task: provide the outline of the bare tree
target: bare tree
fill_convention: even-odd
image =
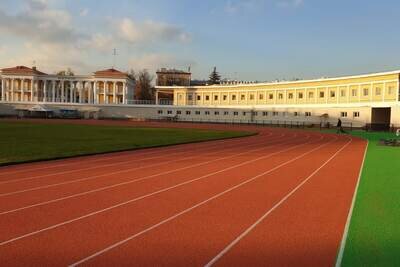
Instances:
[[[66,69],[68,70],[63,70],[56,73],[56,75],[63,76],[73,76],[75,75],[72,69],[70,68]]]
[[[136,99],[143,100],[150,100],[154,99],[154,87],[152,86],[152,82],[154,78],[154,76],[150,75],[148,71],[146,69],[139,71],[135,76],[136,85],[135,88],[135,93]]]

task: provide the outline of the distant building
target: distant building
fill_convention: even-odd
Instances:
[[[190,86],[191,82],[191,74],[190,70],[186,72],[181,70],[171,69],[162,68],[156,72],[157,76],[156,85],[159,86]]]
[[[62,103],[113,104],[127,104],[134,99],[134,90],[135,82],[126,73],[113,69],[101,70],[89,75],[76,75],[72,76],[54,75],[50,75],[39,71],[36,67],[30,68],[23,66],[16,66],[18,67],[7,68],[0,70],[0,100],[3,102],[17,102],[34,103],[39,102]]]

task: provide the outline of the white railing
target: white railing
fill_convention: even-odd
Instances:
[[[157,104],[155,100],[129,100],[128,99],[127,104],[134,105],[155,105]],[[172,100],[160,99],[159,98],[158,105],[173,105],[173,101]]]

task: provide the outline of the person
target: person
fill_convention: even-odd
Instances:
[[[343,131],[342,122],[340,118],[339,117],[337,124],[337,133],[345,133],[344,129]]]

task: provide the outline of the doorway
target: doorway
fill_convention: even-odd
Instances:
[[[381,131],[386,131],[390,129],[391,115],[391,108],[372,108],[371,119],[371,128],[372,130]]]

